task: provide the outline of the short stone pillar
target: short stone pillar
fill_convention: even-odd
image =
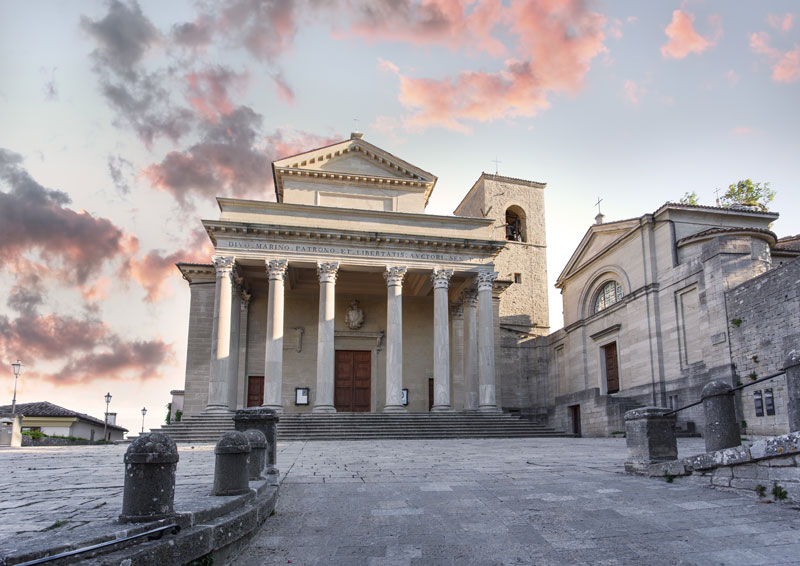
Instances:
[[[677,459],[677,444],[675,431],[676,417],[669,409],[656,407],[645,407],[632,410],[625,413],[626,440],[628,451],[628,459],[625,463],[625,472],[631,474],[648,475],[650,464],[669,461]]]
[[[265,453],[267,443],[265,435],[260,431],[255,429],[251,429],[244,432],[250,446],[251,452],[249,462],[249,481],[260,480],[264,480],[263,472],[265,467],[266,457]]]
[[[251,429],[260,430],[266,436],[266,474],[270,485],[278,485],[279,471],[276,465],[277,425],[279,418],[275,411],[271,409],[263,407],[249,407],[249,408],[237,410],[234,416],[235,430],[244,432]]]
[[[230,496],[249,492],[249,460],[251,448],[245,433],[235,431],[224,434],[217,443],[215,449],[216,458],[213,489],[211,495],[218,496]]]
[[[22,443],[21,427],[22,419],[22,415],[13,413],[0,413],[0,446],[21,447]]]
[[[155,432],[141,435],[130,444],[124,457],[125,471],[122,512],[118,519],[122,522],[144,522],[160,520],[174,515],[174,495],[177,463],[179,459],[177,446],[170,437],[162,433]]]
[[[792,432],[800,431],[800,350],[792,350],[786,358],[784,365],[786,376],[788,403],[788,411],[789,431]]]
[[[732,394],[732,387],[723,381],[714,380],[706,384],[701,391],[701,397],[704,411],[705,423],[704,435],[706,452],[711,452],[741,445],[741,438],[735,410],[735,400]]]

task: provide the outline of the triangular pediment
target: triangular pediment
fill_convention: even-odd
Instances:
[[[638,226],[638,219],[632,219],[605,224],[593,225],[589,228],[556,281],[556,287],[560,287],[565,280],[569,278],[584,266],[609,249],[621,238]]]
[[[283,179],[288,176],[304,176],[314,178],[334,179],[384,187],[389,183],[398,188],[408,187],[409,190],[423,190],[426,194],[426,202],[436,182],[436,176],[399,158],[388,152],[362,139],[359,134],[353,134],[350,139],[273,161],[276,193],[279,202],[282,201]]]

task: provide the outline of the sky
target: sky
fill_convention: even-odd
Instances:
[[[772,228],[781,237],[800,233],[800,130],[800,10],[795,2],[523,0],[224,0],[216,2],[5,0],[0,9],[0,404],[11,403],[14,384],[10,363],[20,358],[27,368],[18,382],[17,403],[48,401],[102,418],[107,391],[119,424],[137,432],[146,406],[146,428],[162,425],[171,390],[183,388],[189,303],[189,289],[173,264],[178,261],[208,262],[213,252],[199,220],[218,218],[216,195],[273,200],[271,161],[346,138],[357,128],[368,141],[438,176],[427,212],[450,215],[482,171],[545,182],[551,330],[562,327],[560,294],[552,285],[601,207],[607,221],[637,217],[694,191],[702,204],[713,205],[718,192],[741,179],[769,182],[777,194],[770,207],[782,215]]]

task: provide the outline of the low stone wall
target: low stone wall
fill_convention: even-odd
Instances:
[[[649,477],[675,477],[706,485],[737,489],[756,493],[757,486],[763,486],[768,497],[776,485],[786,491],[786,499],[795,502],[800,502],[800,431],[756,441],[749,446],[739,446],[673,461],[650,464],[648,473]]]
[[[571,432],[573,429],[571,419],[570,407],[576,405],[580,406],[581,428],[581,435],[585,437],[605,437],[610,436],[615,432],[625,431],[624,413],[636,405],[626,398],[620,398],[600,394],[599,388],[593,388],[561,396],[556,398],[552,416],[549,420],[549,424],[557,429]]]
[[[29,447],[62,446],[94,445],[99,444],[103,444],[103,442],[92,441],[85,439],[72,439],[56,437],[48,437],[36,438],[26,435],[22,435],[22,447]]]

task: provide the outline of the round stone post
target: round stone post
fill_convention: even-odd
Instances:
[[[146,522],[160,520],[174,515],[174,495],[177,463],[179,459],[177,447],[174,441],[165,434],[156,432],[143,434],[130,444],[124,457],[125,471],[122,512],[118,519],[122,522]]]
[[[334,346],[335,284],[339,267],[339,262],[329,262],[325,263],[318,263],[317,270],[320,285],[319,302],[317,363],[317,372],[315,401],[312,413],[335,413],[334,400],[334,384],[335,352]]]
[[[478,369],[477,336],[476,309],[478,301],[476,289],[467,289],[463,293],[464,333],[464,366],[465,384],[464,411],[477,411],[479,403],[478,394]]]
[[[478,296],[477,317],[478,347],[479,389],[479,412],[500,412],[496,405],[495,374],[494,329],[494,323],[492,299],[492,290],[494,282],[498,276],[497,272],[487,272],[478,272],[477,278]]]
[[[263,472],[265,467],[267,439],[263,432],[255,429],[251,429],[244,432],[250,446],[251,450],[249,461],[248,476],[250,481],[257,480],[264,480]]]
[[[216,282],[214,312],[212,328],[211,357],[207,406],[205,412],[228,412],[229,371],[232,363],[231,352],[232,292],[233,288],[232,273],[235,262],[234,257],[212,257],[216,273]]]
[[[434,403],[431,410],[435,412],[452,411],[450,400],[450,356],[449,333],[449,307],[448,292],[449,282],[453,274],[453,269],[435,268],[432,273],[432,278],[434,290],[434,358],[433,362],[434,378]]]
[[[701,395],[705,419],[705,428],[704,432],[706,452],[710,452],[741,445],[740,433],[735,411],[735,402],[731,386],[721,381],[715,380],[706,384],[702,390]]]
[[[384,274],[387,284],[387,322],[386,345],[386,401],[383,412],[406,412],[406,408],[402,404],[402,393],[403,353],[402,334],[403,330],[402,317],[402,283],[407,270],[406,266],[387,267]]]
[[[800,431],[800,351],[794,350],[789,353],[786,359],[784,365],[786,376],[788,403],[788,412],[789,428],[790,432]]]
[[[266,441],[266,469],[267,479],[270,485],[278,485],[279,475],[279,471],[276,465],[277,429],[277,425],[279,418],[273,410],[260,407],[249,407],[249,408],[237,410],[234,417],[235,430],[242,432],[252,429],[259,430],[265,435]]]
[[[265,359],[265,391],[263,405],[274,410],[279,413],[283,412],[282,401],[282,376],[284,325],[284,281],[289,262],[285,259],[267,260],[267,268],[269,283]]]
[[[628,450],[628,459],[625,463],[626,473],[644,475],[648,475],[650,464],[654,463],[677,460],[677,443],[675,431],[676,417],[667,408],[645,407],[626,412],[624,416],[626,431],[626,442]]]
[[[227,496],[243,494],[249,492],[249,458],[252,449],[245,434],[237,431],[224,434],[217,443],[215,449],[215,466],[214,483],[211,495],[218,496]]]

